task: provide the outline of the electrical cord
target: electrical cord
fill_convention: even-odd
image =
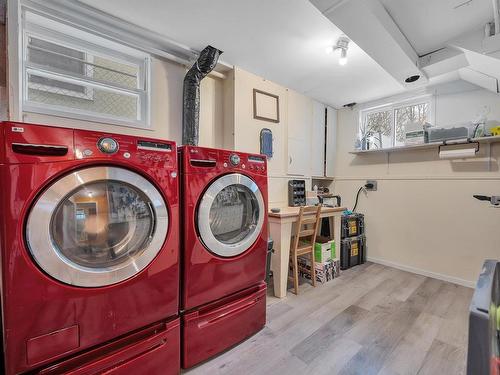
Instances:
[[[356,208],[358,204],[359,195],[361,191],[365,188],[365,186],[361,186],[363,187],[360,187],[356,195],[355,204],[352,210],[352,212],[355,212]]]
[[[352,210],[352,212],[355,212],[356,209],[358,204],[359,196],[360,192],[363,190],[369,189],[373,189],[374,188],[374,184],[370,182],[367,182],[366,184],[360,187],[356,195],[355,204]]]

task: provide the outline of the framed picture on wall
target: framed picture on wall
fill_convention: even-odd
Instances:
[[[280,123],[279,114],[279,96],[256,89],[253,89],[253,118],[261,120],[276,123]]]

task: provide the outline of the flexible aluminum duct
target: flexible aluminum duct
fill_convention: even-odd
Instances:
[[[184,79],[183,94],[183,132],[182,143],[185,145],[198,145],[199,137],[199,124],[200,102],[200,86],[201,80],[215,68],[219,57],[222,52],[212,46],[208,46],[202,50],[198,59],[187,73]]]

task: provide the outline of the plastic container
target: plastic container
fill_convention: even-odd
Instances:
[[[288,183],[288,204],[293,207],[306,205],[306,193],[305,180],[290,180]]]
[[[342,238],[355,237],[364,234],[364,215],[359,213],[353,213],[351,214],[342,216],[342,227],[341,231]]]
[[[356,237],[351,237],[343,239],[341,244],[340,261],[340,266],[341,270],[344,270],[360,264],[365,263],[366,259],[366,255],[365,250],[366,239],[364,235],[361,235]]]

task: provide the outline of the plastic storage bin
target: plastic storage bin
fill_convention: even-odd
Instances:
[[[349,215],[342,215],[342,228],[341,230],[342,234],[342,238],[355,237],[364,234],[364,215],[359,213],[353,213]]]
[[[293,207],[298,206],[302,206],[306,205],[306,193],[305,180],[290,180],[288,183],[288,204]]]
[[[366,239],[364,235],[362,235],[355,237],[351,237],[343,239],[341,243],[340,262],[340,266],[341,270],[344,270],[360,264],[365,263],[366,259],[365,248]]]

